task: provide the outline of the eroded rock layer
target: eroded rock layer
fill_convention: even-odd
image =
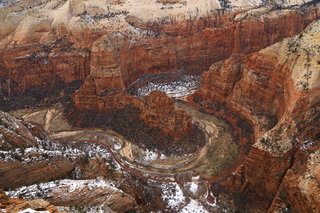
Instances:
[[[111,116],[117,113],[117,111],[124,108],[130,104],[140,110],[140,118],[151,128],[158,128],[167,135],[173,137],[179,137],[188,135],[193,132],[193,125],[191,117],[185,110],[175,109],[173,99],[167,96],[165,92],[153,91],[148,95],[140,99],[132,96],[123,89],[110,89],[105,91],[100,96],[92,95],[83,95],[89,104],[84,104],[80,106],[76,105],[75,111],[85,109],[85,111],[95,110],[105,112]],[[78,103],[79,96],[75,94],[75,103]],[[88,81],[86,81],[84,85],[80,90],[87,87]],[[103,127],[101,125],[92,123],[91,126]],[[92,88],[89,85],[88,88]]]
[[[149,96],[144,96],[138,106],[141,108],[141,118],[145,121],[148,126],[153,127],[157,127],[161,129],[167,135],[175,137],[179,137],[191,134],[193,131],[193,125],[191,117],[186,111],[178,109],[174,107],[173,99],[169,97],[163,92],[157,91],[156,90],[151,92]]]
[[[47,79],[52,79],[57,75],[63,78],[68,82],[76,80],[84,80],[88,75],[94,79],[96,92],[110,88],[126,88],[140,76],[146,74],[171,71],[177,69],[181,69],[189,71],[203,71],[213,63],[228,57],[233,53],[249,53],[259,50],[284,38],[300,32],[306,25],[319,16],[318,5],[312,4],[301,9],[297,8],[285,9],[280,11],[276,10],[274,5],[268,5],[244,13],[240,10],[233,12],[226,10],[210,10],[219,6],[212,4],[212,8],[198,8],[198,12],[191,11],[189,20],[186,11],[190,3],[174,5],[180,9],[173,13],[170,8],[148,11],[153,15],[147,16],[132,9],[132,5],[124,1],[112,1],[105,5],[84,1],[44,1],[31,3],[25,2],[2,8],[1,38],[0,47],[2,54],[0,55],[1,77],[6,79],[1,85],[6,91],[10,88],[22,91],[30,87],[44,84]],[[179,28],[185,34],[171,35],[171,31],[179,32]],[[154,2],[156,8],[163,4]]]
[[[209,70],[203,74],[203,80],[199,90],[195,95],[205,99],[212,99],[243,115],[254,124],[256,142],[243,163],[225,184],[228,188],[243,194],[257,201],[266,201],[270,203],[277,193],[283,195],[274,200],[274,205],[269,212],[273,212],[277,203],[283,202],[281,208],[289,207],[296,212],[310,211],[314,212],[319,203],[313,198],[314,194],[319,194],[318,186],[314,188],[315,181],[309,184],[303,181],[307,172],[313,174],[314,171],[304,169],[298,174],[291,171],[301,165],[298,159],[302,160],[301,153],[305,153],[305,158],[314,158],[319,148],[319,118],[320,80],[319,43],[320,22],[316,21],[300,34],[286,39],[258,52],[246,56],[240,55],[234,55],[225,61],[214,64]],[[293,198],[293,192],[304,198],[300,202]],[[292,184],[298,186],[292,193],[293,188],[287,184],[293,180],[298,181]],[[275,117],[277,122],[269,122]],[[313,194],[306,193],[307,190],[311,190]],[[311,166],[310,168],[317,169]]]

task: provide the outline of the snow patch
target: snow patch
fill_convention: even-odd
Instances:
[[[48,211],[37,211],[30,208],[28,208],[22,211],[17,212],[19,213],[51,213]]]
[[[194,182],[191,182],[190,185],[190,190],[193,194],[197,194],[196,193],[198,190],[198,183]]]
[[[191,200],[188,205],[187,205],[182,209],[178,212],[181,213],[208,213],[208,212],[201,203],[200,203],[195,200],[191,199]]]
[[[196,75],[182,75],[178,80],[169,82],[156,82],[158,83],[148,82],[145,86],[134,91],[134,95],[139,98],[140,98],[146,95],[149,95],[151,91],[156,90],[158,90],[164,92],[168,95],[175,98],[187,96],[191,94],[192,94],[192,90],[199,88],[201,79],[201,77]],[[144,78],[141,78],[131,85],[137,84],[140,82],[144,80]]]
[[[80,180],[62,179],[64,180],[59,180],[27,186],[24,186],[11,191],[4,192],[10,197],[15,198],[23,197],[21,198],[28,200],[35,199],[48,198],[52,197],[55,193],[59,194],[63,194],[63,196],[68,196],[68,193],[74,192],[76,190],[80,191],[85,188],[91,191],[94,191],[99,188],[109,188],[113,190],[119,190],[111,184],[101,179]]]
[[[162,191],[163,189],[162,199],[167,203],[167,207],[173,210],[177,210],[176,211],[181,208],[181,206],[185,203],[186,199],[182,191],[177,183],[164,183],[161,185]]]

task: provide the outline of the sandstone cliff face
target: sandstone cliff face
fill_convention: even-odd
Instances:
[[[120,88],[125,89],[142,75],[152,73],[167,72],[176,69],[181,69],[187,72],[200,72],[213,63],[227,58],[233,53],[242,53],[246,54],[257,51],[286,37],[291,36],[301,31],[311,19],[304,14],[312,14],[316,18],[319,11],[318,6],[315,6],[312,13],[310,7],[305,13],[300,13],[298,10],[290,9],[279,12],[268,9],[239,14],[239,15],[234,14],[231,20],[226,19],[232,15],[228,13],[219,14],[220,18],[219,23],[211,22],[212,26],[205,26],[192,35],[192,31],[185,37],[171,37],[155,34],[159,29],[150,27],[147,23],[140,21],[130,19],[130,23],[136,25],[140,28],[144,29],[152,30],[149,35],[143,34],[141,30],[128,32],[124,32],[121,34],[111,34],[96,40],[93,44],[90,67],[90,76],[84,81],[93,81],[98,95],[105,89],[116,88]],[[91,105],[90,101],[86,100],[85,89],[81,89],[74,95],[77,97],[76,106],[80,108],[84,105]],[[171,27],[176,30],[175,27],[179,25],[173,23]],[[165,33],[162,28],[159,33]],[[138,37],[136,33],[141,34]]]
[[[152,91],[149,96],[144,96],[138,106],[141,108],[141,117],[145,122],[148,126],[160,128],[165,134],[171,136],[180,138],[179,137],[187,135],[193,133],[193,126],[191,117],[188,113],[183,110],[177,109],[174,106],[173,99],[167,96],[164,92],[156,91]]]
[[[75,105],[88,110],[99,110],[111,113],[124,108],[128,105],[132,105],[138,108],[141,112],[140,116],[147,125],[152,128],[158,128],[166,135],[179,138],[188,135],[193,132],[193,125],[191,117],[185,110],[175,109],[173,99],[167,96],[166,93],[154,90],[150,94],[139,99],[130,95],[130,94],[123,90],[111,89],[107,90],[99,96],[95,95],[94,91],[89,95],[78,95],[77,92],[74,96]],[[88,104],[80,105],[84,102],[78,100],[83,98],[87,99]],[[84,85],[88,84],[87,80]],[[80,91],[84,88],[83,86]]]
[[[302,30],[309,22],[320,16],[318,6],[312,5],[303,9],[288,9],[277,12],[268,6],[250,13],[219,11],[208,12],[211,8],[198,8],[198,12],[190,10],[190,20],[187,16],[187,10],[193,2],[182,4],[173,4],[177,9],[177,13],[172,13],[170,8],[156,9],[164,4],[157,3],[144,14],[133,9],[128,2],[112,1],[107,6],[99,3],[92,4],[81,0],[78,1],[44,1],[40,3],[23,2],[19,5],[1,8],[3,20],[1,24],[0,63],[2,71],[0,76],[8,80],[3,86],[16,85],[14,89],[22,91],[31,86],[41,85],[45,83],[45,79],[53,78],[57,74],[68,82],[76,80],[83,80],[90,74],[90,78],[95,78],[99,89],[117,87],[126,88],[139,77],[144,74],[171,71],[175,69],[183,69],[189,71],[203,71],[213,63],[228,57],[233,53],[248,53],[256,51],[284,38],[295,34]],[[180,35],[166,36],[172,31],[185,33]],[[221,6],[212,4],[215,9]],[[121,8],[117,3],[121,3],[123,10]],[[140,2],[137,7],[142,7]]]
[[[289,209],[294,212],[316,212],[319,208],[319,197],[320,193],[319,188],[319,147],[310,151],[300,150],[295,154],[293,164],[291,168],[287,171],[279,188],[270,208],[269,208],[268,212],[278,212],[282,210]]]
[[[319,142],[319,136],[318,132],[319,124],[317,117],[319,117],[319,85],[320,81],[319,70],[319,52],[314,50],[319,49],[319,30],[320,22],[318,21],[311,25],[299,35],[284,40],[258,52],[245,56],[234,55],[227,60],[213,65],[209,70],[203,74],[203,80],[197,95],[203,98],[213,99],[242,114],[254,123],[256,142],[243,163],[225,184],[231,189],[244,194],[255,200],[271,202],[276,193],[285,194],[285,199],[281,201],[298,212],[308,211],[315,212],[314,207],[320,204],[313,198],[314,194],[305,194],[307,189],[313,191],[315,182],[304,182],[306,173],[292,174],[292,168],[300,167],[299,158],[300,149],[308,150],[317,149]],[[276,115],[278,122],[266,126],[267,119]],[[294,190],[287,184],[294,179],[298,182],[293,184],[300,188]],[[302,201],[294,198],[289,198],[294,194],[300,194]],[[308,173],[314,174],[309,169]],[[306,171],[302,166],[302,171]],[[316,172],[316,167],[309,167],[315,169]]]
[[[19,120],[4,112],[0,112],[0,140],[1,144],[0,155],[0,171],[1,175],[0,184],[0,188],[5,188],[21,186],[27,184],[32,184],[38,182],[47,181],[51,179],[65,177],[75,175],[74,170],[78,167],[79,173],[77,178],[94,178],[96,175],[108,173],[108,166],[102,158],[98,156],[93,156],[89,159],[81,148],[70,149],[71,145],[64,147],[52,141],[52,140],[39,126]],[[88,151],[93,147],[88,146]],[[66,160],[66,156],[70,156],[68,160]],[[64,154],[61,152],[67,152]]]
[[[84,153],[73,154],[69,152],[67,161],[66,156],[62,156],[60,151],[51,151],[37,150],[32,148],[28,148],[23,151],[19,150],[13,153],[0,152],[6,155],[6,158],[1,158],[0,163],[2,177],[0,181],[0,187],[5,188],[22,186],[28,184],[33,184],[48,181],[52,179],[67,178],[73,176],[76,178],[93,178],[100,175],[109,173],[108,167],[103,159],[99,158],[94,158],[84,163],[86,156]],[[78,171],[77,176],[74,171]]]
[[[12,191],[8,191],[7,194],[12,197],[23,197],[30,200],[34,199],[45,198],[45,200],[57,206],[64,206],[64,209],[74,212],[70,206],[81,207],[82,211],[97,212],[101,211],[110,213],[117,212],[121,213],[132,210],[136,205],[134,198],[128,194],[114,186],[115,183],[107,181],[102,178],[95,178],[97,179],[85,180],[69,180],[71,179],[60,180],[28,186],[22,187]]]

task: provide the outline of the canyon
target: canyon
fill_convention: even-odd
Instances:
[[[89,211],[125,212],[129,211],[198,212],[316,212],[320,209],[319,172],[320,29],[320,4],[316,1],[226,1],[164,0],[154,1],[120,0],[95,1],[83,0],[4,1],[0,1],[0,107],[1,111],[0,120],[0,186],[10,196],[28,200],[43,199],[57,206],[59,211],[78,211],[69,206],[76,205]]]

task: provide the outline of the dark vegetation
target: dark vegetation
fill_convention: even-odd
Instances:
[[[99,111],[94,109],[90,110],[86,109],[79,109],[75,108],[72,106],[66,108],[66,112],[65,114],[68,121],[71,125],[83,128],[93,127],[100,128],[110,127],[113,123],[115,115],[115,112],[111,112]]]
[[[71,95],[84,83],[81,81],[74,81],[67,84],[61,77],[57,76],[53,79],[48,79],[44,85],[29,88],[22,92],[16,91],[12,88],[6,88],[2,87],[0,91],[0,110],[8,112],[8,111],[34,107],[46,107],[54,105],[52,104],[60,103],[66,106],[66,105],[71,104]],[[0,78],[0,85],[2,82],[6,79]],[[13,88],[15,83],[11,83]],[[8,91],[14,91],[10,93]]]
[[[145,123],[140,117],[140,110],[132,105],[129,105],[115,112],[100,112],[96,110],[83,110],[71,109],[67,114],[68,120],[77,126],[84,128],[92,127],[99,128],[107,127],[111,128],[115,131],[140,147],[143,147],[150,150],[156,149],[162,151],[166,154],[176,154],[176,155],[194,152],[200,147],[205,144],[205,134],[196,124],[193,133],[178,139],[165,135],[159,128],[151,128],[145,124]]]
[[[145,123],[140,117],[140,110],[137,108],[129,105],[123,109],[118,111],[115,117],[114,122],[113,129],[117,132],[125,137],[129,140],[141,147],[144,147],[151,150],[157,149],[165,152],[165,154],[182,154],[194,152],[198,149],[198,147],[204,146],[205,142],[205,135],[196,124],[194,128],[194,132],[189,135],[185,136],[178,140],[176,140],[172,137],[165,135],[160,129],[156,128],[152,128],[148,127]]]
[[[213,100],[205,100],[198,97],[194,97],[193,101],[201,106],[202,106],[207,109],[213,110],[217,112],[221,112],[231,118],[236,120],[236,126],[240,128],[242,132],[242,136],[245,138],[250,139],[251,135],[254,133],[253,128],[251,123],[240,115],[236,114],[225,105]],[[233,128],[229,121],[222,117],[218,115],[214,115],[216,116],[220,119],[224,120],[225,122],[229,124],[230,128]]]
[[[241,129],[241,133],[243,138],[246,138],[248,142],[244,144],[245,154],[248,154],[251,148],[253,139],[253,134],[254,132],[252,124],[246,119],[239,115],[231,111],[226,105],[213,100],[203,99],[199,97],[194,97],[193,100],[194,102],[207,109],[213,110],[215,112],[221,112],[230,118],[236,120],[236,124],[235,125]],[[211,114],[222,120],[229,125],[230,131],[233,132],[232,136],[235,141],[239,141],[239,135],[236,135],[233,125],[226,119],[222,117],[217,113],[209,113]],[[205,113],[205,111],[202,112]]]

